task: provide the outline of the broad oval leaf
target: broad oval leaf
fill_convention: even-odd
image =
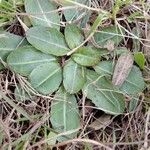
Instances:
[[[81,44],[84,40],[84,38],[82,34],[81,33],[80,29],[74,24],[68,24],[67,26],[66,24],[65,31],[65,38],[67,43],[70,48],[71,49],[75,48]]]
[[[107,45],[107,47],[109,42],[114,43],[115,46],[119,46],[118,45],[122,39],[122,35],[121,34],[120,29],[115,26],[108,26],[110,27],[105,27],[103,28],[99,31],[95,33],[93,37],[94,37],[94,41],[97,42],[95,43],[104,48],[105,48],[106,44]]]
[[[128,76],[120,88],[120,90],[130,95],[131,95],[135,94],[134,95],[139,93],[142,92],[145,86],[144,79],[143,80],[142,74],[139,68],[135,66],[133,66]]]
[[[43,64],[35,68],[31,73],[29,77],[29,80],[33,88],[34,88],[39,92],[43,94],[50,94],[57,90],[62,81],[62,70],[59,64],[55,62],[51,62],[49,63]]]
[[[89,47],[83,47],[79,48],[72,56],[72,59],[77,63],[83,66],[93,66],[97,64],[99,62],[100,58],[100,53],[97,49]]]
[[[112,81],[113,84],[116,85],[121,86],[128,76],[130,72],[133,65],[133,58],[131,54],[129,53],[125,53],[121,55],[118,60],[114,70]]]
[[[114,65],[112,61],[100,61],[97,65],[93,67],[96,72],[100,75],[103,76],[101,75],[107,76],[111,76],[113,72],[113,65]]]
[[[75,132],[74,130],[78,129],[80,126],[79,112],[77,102],[75,96],[68,93],[67,93],[63,87],[61,87],[56,94],[51,104],[51,116],[50,120],[53,128],[58,132],[60,133],[64,133],[65,135],[66,136],[61,136],[57,138],[57,140],[62,141],[66,140],[71,139],[77,136],[77,131]],[[68,132],[68,134],[65,134],[65,132]]]
[[[113,114],[119,114],[123,113],[123,112],[125,108],[124,96],[123,95],[116,86],[112,85],[112,83],[104,77],[102,76],[100,76],[95,72],[91,70],[88,70],[87,73],[87,82],[83,89],[83,92],[88,99],[92,100],[93,103],[100,109],[106,112],[106,113]]]
[[[35,47],[29,46],[24,46],[26,47],[19,48],[15,50],[8,56],[7,61],[8,64],[12,69],[13,70],[18,73],[19,73],[24,76],[28,76],[31,72],[34,69],[38,66],[44,63],[47,63],[52,61],[56,61],[56,58],[53,56],[46,54],[43,53],[34,48]]]
[[[134,96],[143,90],[145,85],[144,80],[142,76],[142,74],[139,68],[134,65],[131,69],[130,73],[128,75],[124,81],[124,82],[120,88],[121,91],[129,95],[134,95]],[[108,64],[106,65],[110,65],[109,67],[107,66],[105,67],[106,64],[103,64],[103,61],[101,62],[96,66],[94,66],[95,71],[100,75],[102,76],[102,75],[106,76],[106,75],[108,76],[109,74],[109,76],[113,74],[113,66],[112,64],[114,63],[111,61],[107,61]],[[101,65],[102,62],[102,67]],[[99,66],[100,64],[100,68]],[[111,67],[112,66],[112,69]]]
[[[84,85],[84,84],[86,81],[85,72],[85,68],[79,65],[72,60],[71,59],[64,65],[63,72],[63,83],[65,88],[67,92],[72,93],[70,94],[76,93],[80,90],[81,90]]]
[[[18,36],[14,34],[11,34],[7,32],[1,32],[0,35],[0,56],[3,61],[6,61],[7,56],[14,50],[22,43],[23,39],[21,36]]]
[[[59,15],[57,11],[55,11],[54,10],[58,9],[57,8],[53,2],[49,0],[25,0],[25,9],[28,14],[29,12],[29,16],[33,25],[41,26],[52,27],[59,29],[60,19]],[[52,11],[53,11],[55,12],[49,12]]]
[[[26,36],[29,43],[39,50],[45,53],[52,54],[57,56],[61,56],[66,54],[69,50],[69,49],[66,44],[65,41],[63,34],[58,31],[54,28],[37,27],[32,27],[26,32]]]

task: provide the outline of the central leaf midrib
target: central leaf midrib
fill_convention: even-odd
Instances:
[[[139,90],[139,86],[135,84],[129,80],[126,79],[125,81],[138,88]]]
[[[28,36],[36,39],[49,44],[52,45],[57,46],[55,47],[62,48],[68,50],[68,48],[66,47],[64,47],[55,43],[50,42],[43,39],[41,39],[33,35],[29,35],[28,33]]]
[[[37,60],[25,62],[21,62],[13,63],[9,63],[12,65],[17,65],[15,66],[20,65],[25,65],[30,64],[39,63],[48,62],[55,61],[55,59],[47,59],[43,60]]]
[[[77,64],[75,64],[74,69],[73,75],[72,86],[71,91],[72,93],[74,89],[74,85],[76,76]]]
[[[0,48],[0,52],[3,51],[12,51],[16,48]]]
[[[92,60],[96,58],[94,57],[93,57],[79,53],[75,54],[75,56],[81,57],[85,57]],[[91,55],[92,55],[92,54],[91,53]]]
[[[114,34],[113,36],[110,36],[99,41],[98,39],[97,43],[100,44],[101,44],[101,43],[109,40],[113,38],[114,36],[115,38]]]
[[[35,88],[37,88],[43,84],[45,82],[56,73],[61,69],[59,68],[54,71],[52,72],[54,73],[52,73],[40,82]]]
[[[112,90],[110,91],[110,89],[102,89],[95,85],[95,84],[93,84],[94,82],[91,85],[93,85],[96,88],[96,90],[102,93],[102,95],[104,95],[106,97],[106,99],[108,99],[109,102],[116,108],[116,106],[104,92],[110,92],[112,94],[112,92],[118,93],[116,91]],[[91,80],[91,78],[88,77]],[[105,91],[103,92],[103,91]],[[96,79],[97,80],[97,79]],[[116,99],[116,98],[115,99]]]
[[[39,0],[37,0],[38,5],[40,10],[41,10],[42,13],[44,18],[45,18],[45,20],[48,24],[51,28],[51,25],[48,19],[47,18],[47,17],[44,12],[39,2]]]
[[[95,83],[94,86],[98,88],[102,91],[114,92],[117,93],[122,94],[122,92],[120,91],[115,91],[114,89],[112,90],[113,89],[109,89],[99,88],[98,85],[97,87]],[[92,80],[92,85],[96,80],[97,82],[97,80],[99,77],[94,81],[88,76],[87,75],[87,80],[88,78],[91,82]],[[100,76],[103,77],[105,76]]]
[[[96,67],[105,72],[109,74],[112,74],[112,72],[110,72],[107,70],[106,70],[99,66],[96,66]]]
[[[109,102],[110,103],[115,107],[113,108],[117,108],[115,104],[114,105],[113,100],[112,102],[109,96],[106,95],[108,94],[106,94],[100,90],[98,90],[100,93],[101,91],[101,93]],[[112,93],[111,91],[110,93]],[[106,92],[107,92],[107,91],[106,90]]]
[[[110,92],[112,96],[115,100],[118,105],[119,109],[120,113],[121,111],[121,106],[118,99],[116,99],[116,98],[112,92]]]
[[[67,124],[66,126],[67,121],[66,118],[67,106],[66,108],[67,102],[67,94],[65,92],[64,96],[63,109],[63,117],[64,131],[68,130],[67,129]]]

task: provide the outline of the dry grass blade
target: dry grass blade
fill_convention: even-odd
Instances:
[[[17,15],[17,18],[25,32],[29,29],[26,25],[27,24],[23,23],[23,22]]]
[[[99,142],[93,140],[87,139],[74,139],[66,141],[65,141],[61,143],[59,143],[53,146],[57,147],[62,146],[63,146],[70,143],[77,142],[81,142],[79,143],[85,142],[83,143],[88,143],[99,146],[100,149],[104,148],[106,150],[113,150],[113,149]]]
[[[4,93],[0,91],[0,94],[3,99],[10,105],[14,108],[20,113],[28,119],[28,120],[33,121],[32,117],[21,107],[17,105],[12,101],[14,100],[12,100],[6,96],[5,95]]]
[[[145,41],[144,52],[145,56],[149,59],[147,60],[150,60],[150,29],[147,33],[146,41],[147,39],[146,43]]]
[[[131,70],[131,69],[133,65],[133,59],[131,53],[126,53],[128,54],[122,54],[119,58],[115,67],[114,73],[113,74],[112,83],[115,85],[121,86],[126,79]]]

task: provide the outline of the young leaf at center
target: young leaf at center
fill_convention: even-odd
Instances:
[[[93,66],[97,64],[99,62],[100,58],[100,53],[97,49],[89,47],[83,47],[79,48],[72,56],[72,59],[77,63],[83,66]]]
[[[63,83],[65,88],[67,92],[72,93],[70,94],[76,93],[80,90],[81,90],[84,85],[85,81],[86,81],[85,72],[85,68],[79,65],[72,60],[70,59],[65,65],[63,69]]]

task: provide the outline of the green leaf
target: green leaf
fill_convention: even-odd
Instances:
[[[115,46],[119,46],[118,45],[122,39],[122,35],[121,34],[120,29],[115,26],[108,26],[110,27],[105,27],[103,28],[99,31],[94,34],[94,39],[97,44],[102,47],[105,48],[106,44],[107,46],[109,42],[113,42]]]
[[[39,92],[43,94],[50,94],[57,90],[62,81],[62,70],[59,64],[55,62],[51,62],[49,63],[43,64],[35,68],[31,73],[29,77],[30,82],[33,88],[34,88]]]
[[[135,66],[134,65],[131,69],[130,73],[129,74],[120,88],[121,91],[126,93],[127,94],[131,95],[135,95],[139,93],[140,92],[142,92],[145,86],[144,80],[142,76],[142,74],[139,68]],[[104,60],[98,64],[99,65],[94,66],[95,71],[100,75],[102,76],[102,75],[106,76],[107,75],[112,75],[113,71],[113,67],[112,69],[111,66],[113,63],[112,61],[107,61],[106,65]]]
[[[89,47],[83,47],[79,48],[72,56],[72,59],[77,63],[83,66],[93,66],[97,64],[99,62],[100,58],[100,53],[97,49]]]
[[[25,37],[24,37],[20,45],[20,47],[29,46],[31,46]]]
[[[22,74],[20,75],[28,76],[31,72],[34,69],[38,66],[44,63],[47,63],[52,61],[56,61],[56,58],[53,56],[46,54],[43,53],[39,51],[33,47],[29,46],[24,46],[26,47],[19,48],[15,50],[8,56],[7,61],[7,62],[10,67],[11,68],[16,72]]]
[[[7,32],[1,32],[0,35],[0,56],[3,61],[6,61],[6,59],[10,52],[11,52],[17,48],[18,46],[19,48],[19,43],[20,45],[23,39],[22,37],[12,34],[11,34]]]
[[[29,29],[26,34],[27,39],[29,43],[39,50],[45,53],[52,54],[57,56],[61,56],[66,54],[67,52],[68,54],[69,49],[66,44],[65,41],[63,34],[58,31],[57,30],[53,28],[37,27],[33,27]]]
[[[65,88],[67,92],[72,93],[70,94],[76,93],[80,90],[81,90],[84,85],[84,84],[86,81],[85,75],[85,71],[84,67],[81,66],[76,63],[72,60],[70,59],[65,65],[63,69],[63,83]]]
[[[133,66],[128,76],[122,85],[120,89],[122,91],[130,95],[130,94],[132,95],[139,94],[137,93],[142,92],[145,86],[144,79],[143,80],[142,74],[139,68],[135,66]]]
[[[51,117],[50,119],[52,126],[57,132],[61,133],[70,132],[64,136],[61,136],[57,138],[57,140],[62,141],[66,140],[71,139],[77,136],[77,131],[75,132],[73,132],[73,130],[78,129],[80,126],[79,112],[77,103],[76,99],[74,95],[71,95],[66,92],[62,86],[56,94],[53,101],[52,100],[51,109]]]
[[[145,57],[143,53],[141,52],[135,52],[134,55],[134,60],[138,65],[141,69],[144,69],[145,59]]]
[[[127,94],[131,95],[135,95],[139,93],[140,92],[142,92],[145,86],[144,80],[142,76],[142,74],[139,68],[135,66],[134,65],[131,69],[130,73],[129,74],[120,88],[121,91],[126,93]],[[102,76],[103,75],[105,75],[105,73],[108,75],[109,72],[109,75],[112,75],[113,71],[112,72],[110,71],[114,69],[112,68],[113,69],[109,68],[111,70],[107,70],[107,66],[108,67],[107,65],[106,68],[104,64],[103,68],[104,67],[102,71],[101,66],[100,64],[100,68],[99,69],[99,64],[104,63],[102,63],[103,61],[96,66],[94,68],[97,73]],[[108,60],[107,64],[108,62],[111,63],[108,65],[110,65],[114,63],[111,61],[110,62]],[[104,71],[108,71],[106,72]]]
[[[100,109],[106,112],[107,113],[117,115],[115,114],[120,114],[124,112],[125,106],[124,97],[118,89],[117,87],[112,85],[111,81],[107,80],[104,76],[100,76],[95,72],[91,70],[88,70],[87,73],[87,82],[83,89],[83,91],[85,95],[88,99],[92,100],[93,103]]]
[[[102,76],[102,75],[105,76],[111,76],[113,71],[113,67],[114,65],[112,61],[100,61],[97,65],[93,67],[94,69],[98,74]]]
[[[84,38],[82,34],[81,33],[80,29],[74,24],[68,24],[65,28],[65,38],[67,43],[70,48],[71,49],[75,48],[81,44],[84,40]]]
[[[52,1],[48,0],[25,0],[25,7],[26,13],[27,13],[31,14],[29,16],[33,25],[39,26],[52,27],[57,28],[59,30],[60,19],[59,15],[57,11],[53,12],[50,12],[56,10],[57,8]]]

